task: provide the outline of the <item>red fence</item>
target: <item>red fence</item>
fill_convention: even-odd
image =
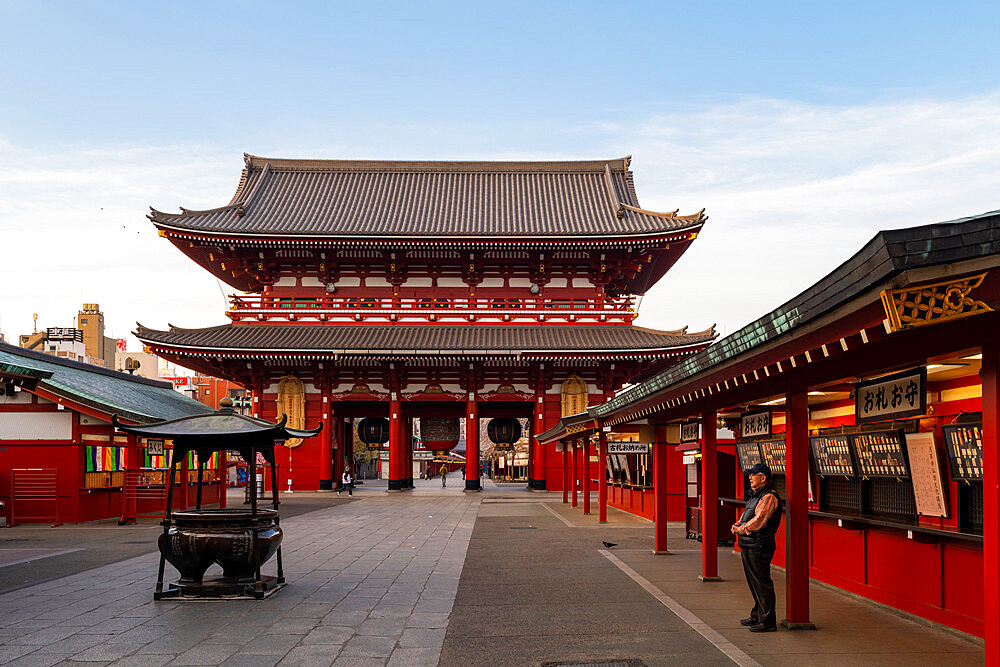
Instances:
[[[62,525],[58,495],[58,468],[39,468],[35,469],[12,469],[11,500],[11,526],[21,523],[50,523],[54,526]]]
[[[168,468],[141,468],[136,470],[126,470],[124,480],[123,514],[119,523],[123,524],[132,522],[139,516],[163,517],[166,499],[166,483],[168,472]]]

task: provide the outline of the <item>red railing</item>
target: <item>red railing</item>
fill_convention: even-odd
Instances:
[[[124,472],[124,482],[123,513],[120,524],[132,522],[139,516],[149,516],[162,517],[165,508],[166,492],[166,481],[169,468],[141,468],[134,470],[128,470]]]
[[[26,522],[39,523],[50,523],[53,527],[62,525],[60,507],[58,496],[58,469],[54,468],[13,469],[11,473],[12,477],[11,494],[11,526]]]
[[[635,300],[633,296],[581,298],[577,297],[559,298],[545,296],[517,297],[380,297],[329,295],[318,297],[278,297],[263,295],[236,296],[231,294],[228,316],[235,321],[248,320],[290,320],[305,319],[336,320],[395,319],[399,317],[424,316],[432,320],[446,315],[471,320],[507,320],[525,317],[537,319],[574,321],[580,319],[631,321],[635,316]]]

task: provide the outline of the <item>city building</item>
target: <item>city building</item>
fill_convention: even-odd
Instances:
[[[39,331],[19,336],[19,346],[25,349],[38,351],[66,358],[109,368],[116,368],[115,357],[120,341],[105,335],[104,316],[98,304],[84,304],[77,316],[76,327],[52,327]]]

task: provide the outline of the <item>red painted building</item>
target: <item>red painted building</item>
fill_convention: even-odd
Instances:
[[[158,355],[197,371],[230,380],[252,390],[255,416],[276,420],[285,412],[294,428],[321,421],[335,425],[316,438],[281,451],[280,463],[297,489],[330,488],[352,451],[350,420],[373,416],[389,419],[389,489],[412,487],[411,419],[423,417],[466,418],[468,461],[478,460],[480,419],[498,417],[529,417],[532,432],[543,432],[561,417],[607,399],[625,383],[639,381],[706,347],[715,337],[714,332],[658,331],[633,326],[635,299],[661,278],[698,235],[706,216],[653,212],[639,207],[627,159],[575,162],[402,162],[272,159],[249,156],[233,200],[213,210],[150,214],[160,234],[207,271],[244,293],[233,297],[227,324],[202,329],[138,330],[135,334]],[[554,446],[530,452],[529,485],[535,489],[560,489],[563,483]],[[466,487],[479,489],[479,466],[469,463]]]
[[[716,426],[721,422],[737,432],[735,447],[742,470],[763,459],[775,473],[776,487],[785,504],[774,563],[786,569],[785,626],[811,628],[808,581],[812,578],[985,639],[987,664],[1000,665],[1000,457],[1000,212],[950,222],[882,232],[840,267],[792,300],[698,354],[562,425],[566,433],[553,429],[543,437],[569,444],[596,434],[603,460],[608,431],[641,422],[652,426],[657,507],[666,505],[667,467],[658,454],[674,448],[685,426],[700,422],[702,577],[707,583],[717,578],[717,538],[729,537],[718,513],[742,510],[745,476],[731,472],[719,476]],[[665,511],[657,513],[654,550],[666,549]],[[723,482],[737,493],[719,493]]]
[[[0,343],[0,497],[5,503],[8,522],[80,522],[119,517],[128,520],[139,514],[162,512],[164,504],[165,470],[171,442],[151,442],[116,432],[110,421],[113,414],[129,423],[141,424],[211,412],[207,407],[174,391],[171,384]],[[213,462],[203,487],[205,503],[219,502],[218,463]],[[197,486],[190,478],[175,506],[183,507],[197,495]]]

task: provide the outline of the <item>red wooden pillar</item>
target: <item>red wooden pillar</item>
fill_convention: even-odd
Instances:
[[[602,424],[598,431],[598,450],[599,454],[598,469],[598,480],[599,523],[607,523],[607,493],[608,489],[607,482],[607,436]]]
[[[323,430],[320,434],[319,461],[319,490],[331,490],[334,485],[334,440],[336,427],[331,420],[328,383],[323,383],[322,388],[322,400],[321,398]]]
[[[404,476],[403,471],[405,455],[403,447],[403,431],[401,401],[391,399],[389,413],[389,468],[388,491],[400,491],[403,487],[402,483]]]
[[[572,440],[570,443],[572,447],[572,455],[571,488],[572,507],[578,507],[578,489],[580,448],[576,440]]]
[[[807,390],[787,393],[785,398],[786,432],[786,510],[785,514],[786,558],[786,617],[781,624],[790,629],[816,629],[809,621],[809,542],[808,517],[808,455],[809,447]]]
[[[332,468],[332,488],[336,489],[339,488],[343,472],[344,464],[344,419],[339,415],[329,405],[328,409],[329,423],[329,428],[331,432],[333,465]]]
[[[403,463],[402,466],[401,488],[408,490],[413,488],[412,479],[412,456],[413,452],[412,445],[412,420],[408,416],[401,419]]]
[[[180,483],[178,487],[180,489],[178,509],[183,510],[188,509],[189,501],[189,475],[188,456],[184,456],[181,461],[180,469]]]
[[[227,493],[228,471],[228,450],[220,450],[218,458],[218,467],[217,471],[218,479],[219,507],[224,510],[227,506]]]
[[[568,503],[569,482],[568,449],[571,445],[570,441],[565,441],[560,444],[562,448],[562,503]]]
[[[482,489],[479,477],[480,455],[479,448],[480,432],[479,427],[478,406],[476,400],[472,399],[467,401],[466,412],[466,468],[465,491],[479,491]]]
[[[349,467],[353,478],[358,472],[354,464],[354,429],[353,418],[345,418],[341,427],[341,440],[343,448],[341,452],[341,456],[344,467]]]
[[[546,446],[539,443],[532,437],[529,442],[533,452],[533,467],[528,487],[535,490],[546,490],[547,486],[546,477]],[[530,434],[534,436],[544,432],[544,389],[537,388],[535,394],[532,423],[529,428]]]
[[[668,548],[667,529],[668,498],[667,487],[667,459],[666,450],[667,446],[666,426],[659,425],[655,427],[654,443],[651,448],[652,449],[654,477],[653,481],[654,489],[654,554],[663,555],[669,554]]]
[[[586,435],[582,439],[583,450],[582,454],[583,458],[583,465],[582,467],[583,479],[582,487],[584,515],[591,513],[590,484],[590,444],[591,439],[590,435]]]
[[[1000,366],[1000,345],[994,337],[982,346],[982,364],[981,368],[983,428],[982,437],[983,475],[983,524],[985,664],[989,667],[997,667],[1000,663],[1000,448]]]
[[[718,505],[717,482],[716,430],[717,414],[714,409],[701,414],[701,421],[703,441],[702,452],[702,505],[701,509],[702,533],[702,573],[699,578],[702,581],[720,581],[718,574],[718,554],[717,511]]]

